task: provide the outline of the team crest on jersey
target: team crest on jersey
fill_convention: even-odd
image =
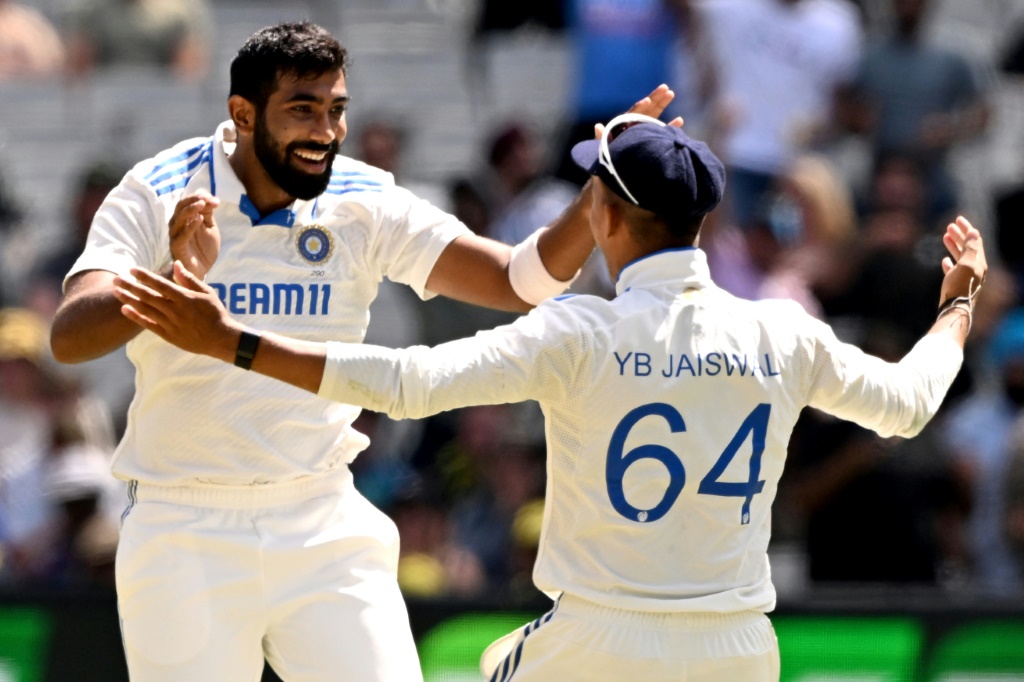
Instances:
[[[315,224],[304,227],[297,237],[296,242],[297,248],[301,256],[309,262],[320,264],[326,262],[332,254],[333,244],[330,234],[321,226]]]

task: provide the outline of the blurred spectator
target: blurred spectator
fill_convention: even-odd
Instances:
[[[26,309],[0,308],[0,555],[0,574],[5,581],[45,580],[57,564],[56,553],[63,551],[49,531],[55,528],[70,530],[59,515],[67,511],[65,503],[78,494],[68,494],[73,484],[61,464],[88,452],[92,482],[110,491],[114,488],[107,464],[112,448],[113,437],[108,414],[101,404],[81,392],[66,376],[57,373],[48,356],[47,328],[43,319]],[[72,444],[84,448],[75,455],[69,455]],[[112,512],[112,507],[103,506],[104,513]]]
[[[65,236],[56,246],[56,250],[44,254],[31,273],[24,298],[28,305],[46,318],[52,318],[61,296],[64,278],[83,251],[91,224],[96,211],[111,190],[120,183],[128,168],[118,163],[106,160],[99,160],[87,164],[79,171],[76,186],[73,190],[68,209],[68,222]]]
[[[71,10],[67,40],[70,70],[73,76],[82,76],[95,70],[116,67],[155,67],[163,69],[183,80],[201,80],[206,74],[209,58],[212,20],[206,0],[83,0]]]
[[[492,132],[483,155],[487,166],[472,175],[454,180],[450,187],[453,213],[467,224],[472,230],[509,244],[517,244],[539,227],[550,223],[563,213],[577,195],[578,187],[545,173],[542,147],[533,130],[524,123],[512,122],[499,126]],[[485,309],[438,296],[425,305],[427,344],[431,345],[473,335],[478,331],[511,322],[518,314]],[[584,273],[573,287],[573,292],[584,292],[583,286],[600,287],[600,282],[608,277],[603,272],[603,263],[592,259],[584,267]]]
[[[749,226],[773,185],[774,179],[794,158],[826,137],[836,91],[853,77],[861,52],[861,30],[858,10],[846,0],[708,0],[700,4],[718,72],[718,102],[713,106],[711,140],[720,151],[728,169],[727,200],[728,220],[744,229]]]
[[[0,543],[6,547],[17,545],[45,521],[47,509],[42,493],[42,467],[44,455],[49,450],[55,389],[52,376],[44,367],[47,342],[46,322],[29,311],[15,308],[0,309]]]
[[[829,161],[821,156],[804,154],[794,159],[775,179],[748,228],[743,230],[727,222],[717,223],[703,247],[708,253],[709,263],[717,282],[733,294],[750,299],[787,298],[798,301],[810,314],[821,317],[822,313],[817,291],[835,286],[832,281],[836,260],[843,258],[856,229],[852,197],[843,180]]]
[[[98,586],[114,588],[114,562],[118,537],[118,520],[124,497],[124,485],[110,476],[109,461],[113,447],[111,434],[105,434],[99,439],[86,431],[97,424],[95,415],[89,413],[87,401],[77,401],[68,405],[60,414],[55,425],[52,447],[44,463],[43,490],[45,498],[51,506],[51,519],[21,546],[23,580],[57,588]]]
[[[543,496],[544,470],[542,418],[535,402],[517,405],[495,405],[471,407],[453,411],[455,431],[449,441],[435,449],[436,460],[428,464],[448,508],[453,543],[471,553],[482,566],[489,594],[495,594],[508,588],[513,576],[523,569],[517,553],[509,550],[515,546],[514,530],[516,516],[524,505]]]
[[[9,245],[15,238],[23,217],[21,209],[16,202],[2,174],[0,174],[0,262],[4,267],[0,269],[0,307],[14,303],[11,289],[16,287],[18,283],[9,280],[10,272],[16,270],[9,261],[13,256]]]
[[[882,325],[891,333],[906,339],[915,339],[934,323],[934,313],[939,303],[937,296],[943,273],[936,267],[923,223],[914,212],[903,209],[891,209],[872,214],[865,223],[861,239],[849,246],[845,260],[836,263],[835,281],[831,296],[821,298],[827,317],[845,317],[853,326],[849,331],[862,337],[872,329]]]
[[[469,227],[475,234],[484,235],[488,233],[491,219],[489,206],[481,191],[474,182],[464,178],[457,178],[449,184],[448,191],[452,214]]]
[[[44,15],[35,8],[6,0],[0,0],[0,82],[43,78],[61,74],[65,64],[64,45],[57,30]]]
[[[994,199],[994,238],[995,251],[1001,263],[1006,269],[1016,292],[1024,292],[1024,183],[998,192]]]
[[[965,571],[964,524],[970,500],[965,483],[944,444],[938,424],[942,413],[914,439],[884,438],[850,423],[836,420],[813,410],[804,413],[791,441],[784,484],[787,496],[804,522],[809,578],[815,583],[901,583],[934,584],[962,579]],[[864,350],[889,359],[909,350],[896,339],[875,334]]]
[[[545,175],[542,148],[534,132],[527,126],[517,121],[498,127],[494,132],[488,146],[488,180],[485,196],[490,199],[492,220],[488,232],[489,236],[507,244],[518,244],[540,227],[549,224],[562,214],[576,196],[578,189],[574,184]]]
[[[1000,70],[1007,74],[1018,77],[1024,75],[1024,24],[1019,23],[1015,26],[1008,44],[1004,48],[999,63]]]
[[[119,184],[128,168],[114,161],[100,160],[84,165],[78,176],[78,180],[69,205],[67,234],[56,250],[48,254],[33,268],[21,297],[25,305],[47,320],[52,319],[62,292],[64,278],[83,251],[94,214],[109,192]],[[66,369],[76,375],[90,393],[102,400],[113,419],[115,432],[118,436],[123,432],[128,406],[134,394],[134,370],[123,347],[106,356]]]
[[[448,596],[471,597],[484,595],[487,585],[481,563],[473,553],[453,542],[448,510],[442,505],[435,492],[427,491],[417,486],[398,500],[389,510],[389,514],[396,524],[401,540],[398,575],[399,584],[405,597],[437,597]]]
[[[968,524],[969,542],[975,582],[981,590],[999,594],[1012,594],[1023,586],[1021,567],[1016,564],[1004,531],[1007,518],[1007,482],[1014,451],[1020,445],[1014,442],[1015,425],[1024,413],[1024,312],[1018,308],[1008,314],[994,332],[988,347],[988,359],[995,374],[993,381],[984,383],[979,390],[951,408],[946,422],[945,435],[955,457],[970,480],[973,504]]]
[[[986,129],[990,116],[990,105],[976,66],[954,50],[927,45],[921,31],[930,0],[894,0],[895,30],[890,39],[867,48],[856,78],[839,97],[838,117],[849,130],[869,136],[875,156],[898,154],[914,159],[926,173],[926,227],[932,231],[940,230],[956,211],[959,203],[957,186],[948,166],[948,153],[955,145],[970,139]]]
[[[935,261],[942,246],[934,231],[925,228],[925,181],[919,165],[903,156],[893,155],[880,161],[869,184],[871,191],[863,200],[863,205],[869,212],[863,218],[859,235],[832,264],[826,286],[817,289],[826,317],[845,318],[847,331],[853,341],[862,340],[873,330],[884,329],[886,333],[914,340],[929,328],[933,321],[942,274]]]
[[[542,496],[523,503],[516,511],[511,527],[510,576],[507,582],[507,594],[509,603],[524,603],[537,598],[537,590],[533,580],[533,570],[537,558],[542,528],[545,502]]]
[[[1006,507],[1004,517],[1003,534],[1015,566],[1016,573],[1024,578],[1024,418],[1018,418],[1013,427],[1011,435],[1010,458],[1006,473],[1004,490]]]
[[[1004,489],[1006,502],[1006,510],[1004,516],[1003,533],[1013,561],[1016,574],[1024,578],[1024,419],[1018,419],[1014,426],[1011,438],[1011,454],[1006,476]]]
[[[690,0],[566,0],[566,27],[572,55],[572,92],[567,114],[568,120],[559,153],[555,159],[557,177],[582,185],[588,177],[571,162],[569,151],[577,141],[594,138],[594,123],[606,122],[618,114],[629,109],[634,103],[662,83],[675,84],[677,36],[682,27],[690,28],[696,25],[681,23],[675,8],[688,5]],[[670,116],[678,115],[676,102],[665,112]]]
[[[407,128],[388,116],[378,114],[367,118],[367,122],[358,127],[354,157],[378,168],[388,171],[394,176],[396,183],[408,189],[418,196],[447,211],[449,207],[449,199],[443,188],[434,183],[414,179],[406,172],[407,152]]]

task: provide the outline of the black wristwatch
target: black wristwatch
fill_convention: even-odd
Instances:
[[[261,334],[247,331],[242,331],[237,348],[234,362],[235,366],[239,367],[246,370],[250,369],[256,352],[261,339]]]

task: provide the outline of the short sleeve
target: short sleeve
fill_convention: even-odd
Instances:
[[[157,271],[169,262],[169,249],[163,242],[167,240],[166,229],[161,230],[163,210],[150,189],[129,175],[108,195],[94,217],[84,250],[65,279],[65,284],[70,275],[89,270],[105,270],[120,275],[128,275],[130,268],[138,266]]]
[[[393,281],[408,284],[424,301],[434,295],[426,290],[426,282],[443,250],[458,237],[472,234],[468,227],[456,218],[401,187],[395,185],[386,191],[379,235],[375,245],[377,261],[382,264],[383,274]]]

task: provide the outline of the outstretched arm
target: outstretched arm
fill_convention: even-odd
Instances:
[[[511,247],[477,235],[468,235],[454,240],[439,257],[427,281],[426,287],[429,291],[469,303],[503,310],[528,311],[534,304],[523,300],[512,287],[509,277],[509,263],[512,251]],[[550,276],[568,286],[591,253],[595,245],[589,228],[590,186],[589,181],[576,198],[557,220],[540,233],[537,244],[540,260]],[[659,117],[674,97],[674,93],[664,84],[634,105],[629,111]],[[682,119],[676,118],[669,125],[682,125]],[[594,133],[600,135],[600,126]]]
[[[940,293],[940,310],[933,326],[898,363],[890,363],[866,354],[855,346],[839,342],[828,328],[820,323],[822,331],[818,336],[814,360],[815,371],[808,404],[835,416],[855,422],[886,437],[895,435],[909,437],[918,434],[938,410],[962,363],[964,343],[969,333],[974,300],[987,275],[987,265],[980,233],[965,219],[961,217],[947,227],[944,242],[950,254],[941,264],[945,274]]]
[[[574,331],[572,324],[562,325],[559,320],[542,320],[530,314],[512,326],[430,348],[393,349],[365,344],[304,342],[268,332],[261,335],[248,369],[327,398],[386,413],[395,418],[418,418],[469,405],[515,402],[527,399],[559,399],[569,378],[547,371],[539,378],[530,370],[553,336]],[[243,335],[255,333],[230,317],[214,291],[175,262],[173,282],[143,270],[132,271],[138,282],[118,281],[116,291],[126,317],[181,349],[233,363]]]
[[[231,317],[220,301],[215,291],[190,273],[178,260],[173,265],[173,282],[143,269],[132,269],[135,282],[119,277],[114,279],[114,294],[121,305],[120,311],[128,320],[186,351],[209,356],[230,363],[234,362],[242,332],[247,328]],[[314,393],[318,391],[323,375],[326,358],[326,344],[301,341],[264,331],[251,367],[253,371],[278,379]]]

